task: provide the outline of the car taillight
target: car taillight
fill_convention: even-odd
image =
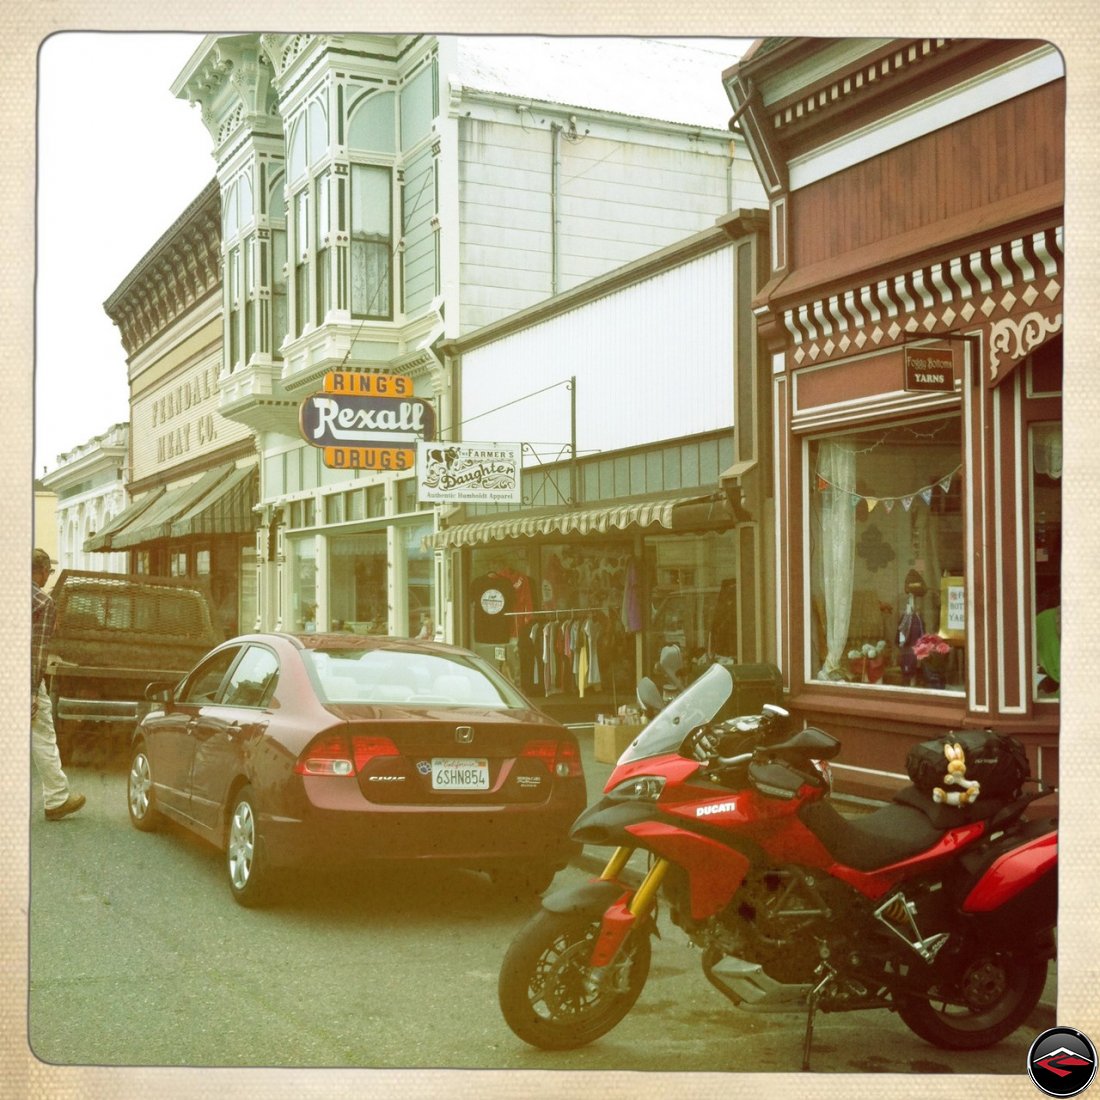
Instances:
[[[373,757],[384,756],[395,756],[400,755],[399,751],[393,741],[384,737],[357,736],[353,737],[353,751],[356,771],[360,771]]]
[[[561,742],[549,740],[529,741],[520,754],[524,757],[541,759],[550,773],[560,778],[575,777],[582,775],[580,756],[577,746],[569,742]]]
[[[309,775],[347,776],[356,775],[373,757],[399,755],[396,745],[389,738],[355,735],[350,742],[342,733],[317,737],[299,757],[295,770],[298,774]]]

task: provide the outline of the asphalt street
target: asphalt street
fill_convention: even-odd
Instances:
[[[800,1069],[804,1018],[800,1015],[756,1015],[733,1008],[701,975],[699,956],[681,931],[662,919],[649,982],[633,1011],[608,1036],[575,1052],[548,1053],[529,1048],[508,1031],[496,1001],[497,976],[507,944],[538,905],[505,901],[481,875],[425,866],[382,869],[335,879],[308,877],[277,909],[244,911],[230,899],[219,852],[172,826],[152,835],[139,834],[126,822],[124,766],[72,768],[73,783],[89,797],[86,809],[58,824],[43,821],[38,797],[32,797],[29,1046],[41,1061],[60,1065],[324,1067],[764,1072]],[[887,1011],[818,1016],[812,1063],[814,1073],[984,1074],[1023,1075],[1030,1042],[1055,1020],[1052,1008],[1040,1008],[1015,1035],[993,1049],[958,1056],[927,1045]],[[556,884],[582,881],[589,869],[584,864],[563,870]],[[605,769],[593,761],[589,781],[598,785]]]

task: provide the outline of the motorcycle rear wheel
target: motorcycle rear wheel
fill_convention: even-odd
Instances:
[[[908,996],[898,1001],[898,1014],[905,1024],[919,1037],[940,1048],[950,1050],[975,1050],[993,1046],[1013,1032],[1028,1018],[1041,997],[1048,973],[1048,961],[999,954],[974,959],[951,990],[932,988],[922,997]]]
[[[624,1018],[639,997],[648,976],[651,954],[650,938],[645,928],[635,928],[628,936],[614,962],[597,976],[588,963],[600,925],[600,918],[578,913],[555,913],[541,909],[515,937],[503,960],[498,987],[499,1002],[507,1024],[520,1039],[544,1050],[562,1050],[578,1048],[606,1034]]]

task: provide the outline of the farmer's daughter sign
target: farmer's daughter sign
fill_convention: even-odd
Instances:
[[[418,465],[419,499],[423,501],[461,503],[521,503],[521,470],[522,444],[505,443],[449,442],[419,443],[418,450]]]

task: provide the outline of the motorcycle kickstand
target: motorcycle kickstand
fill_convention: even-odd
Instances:
[[[814,1028],[814,1021],[817,1005],[825,990],[834,979],[835,971],[828,967],[823,967],[826,971],[824,978],[812,989],[807,999],[808,1008],[805,1035],[804,1035],[802,1071],[806,1072],[810,1070],[810,1059]]]

